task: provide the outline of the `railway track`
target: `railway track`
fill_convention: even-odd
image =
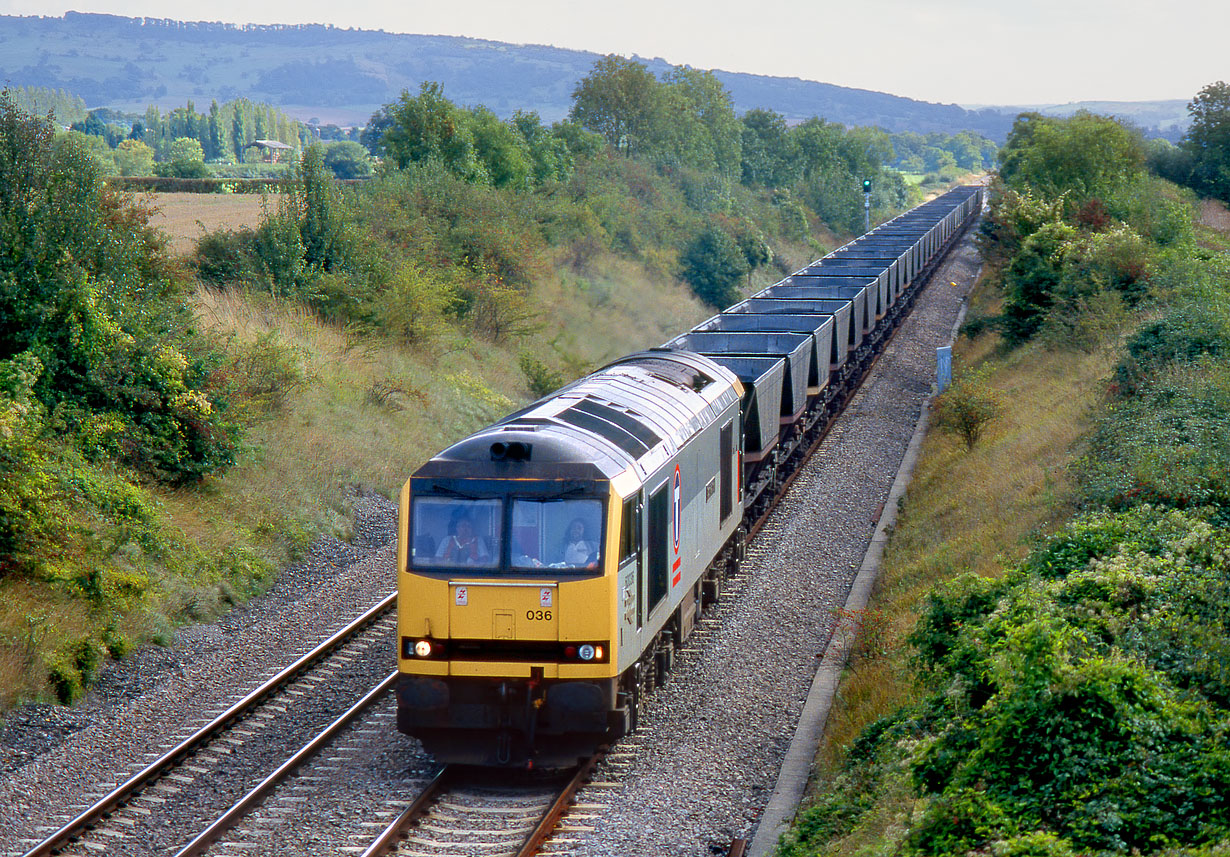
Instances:
[[[445,767],[411,804],[388,825],[363,853],[363,857],[420,854],[498,857],[533,857],[568,815],[576,823],[587,808],[572,805],[575,794],[591,778],[594,769],[605,753],[605,749],[582,764],[569,775],[561,775],[534,782],[510,783],[505,775],[488,773],[467,776],[454,767]]]
[[[216,777],[252,773],[253,761],[236,764],[253,745],[265,751],[271,732],[279,721],[300,713],[324,696],[322,689],[335,677],[360,669],[373,652],[388,652],[395,629],[395,595],[389,595],[221,712],[214,713],[135,774],[118,784],[101,784],[105,792],[24,853],[24,857],[39,857],[60,853],[105,853],[119,847],[140,850],[142,842],[153,850],[167,845],[158,841],[160,831],[180,825],[183,815],[194,810],[192,795],[205,789],[216,800]]]

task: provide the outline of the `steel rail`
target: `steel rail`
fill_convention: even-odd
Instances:
[[[330,741],[355,718],[375,702],[395,684],[399,674],[395,670],[368,692],[357,702],[245,795],[189,843],[177,852],[175,857],[194,857],[201,854],[220,836],[244,815],[262,801],[269,792]]]
[[[93,824],[128,800],[159,777],[165,770],[172,767],[200,748],[215,735],[228,727],[298,674],[327,656],[394,606],[396,598],[396,592],[387,596],[343,628],[294,661],[215,718],[114,789],[26,853],[22,857],[48,857]]]
[[[457,776],[455,766],[446,766],[437,775],[406,809],[391,822],[363,853],[360,857],[378,857],[383,854],[403,836],[412,824],[425,814],[441,792],[451,785]]]
[[[558,825],[562,817],[569,807],[577,792],[591,778],[594,768],[606,754],[608,748],[604,746],[580,766],[518,851],[515,857],[533,857]]]

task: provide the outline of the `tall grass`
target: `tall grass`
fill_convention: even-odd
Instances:
[[[392,498],[413,469],[439,450],[533,398],[517,357],[526,348],[554,363],[568,380],[615,356],[659,343],[703,316],[705,311],[679,284],[652,279],[633,263],[612,260],[591,278],[550,277],[533,291],[539,315],[532,336],[498,345],[450,329],[432,341],[413,347],[325,323],[300,305],[273,301],[249,292],[200,289],[195,307],[201,326],[241,344],[271,334],[295,351],[308,381],[292,391],[283,407],[249,431],[249,446],[241,462],[206,490],[179,492],[164,499],[192,535],[207,540],[228,538],[227,530],[237,525],[256,531],[281,527],[346,536],[346,488],[376,491]]]
[[[1036,344],[1005,352],[997,334],[988,332],[956,343],[957,363],[985,370],[987,383],[998,393],[1001,411],[970,451],[958,436],[933,428],[928,434],[886,552],[868,613],[876,619],[876,633],[859,644],[841,684],[817,757],[817,790],[836,774],[850,745],[867,725],[922,696],[914,681],[906,637],[913,628],[927,593],[939,582],[968,571],[984,575],[997,575],[1005,562],[1022,557],[1036,538],[1053,530],[1071,515],[1076,492],[1067,470],[1088,430],[1088,416],[1114,363],[1110,347],[1090,352],[1050,350]],[[898,789],[846,838],[829,843],[831,853],[875,853],[885,843],[899,840],[883,834],[909,816],[914,800],[906,789]],[[995,312],[993,291],[981,284],[971,300],[974,315]]]

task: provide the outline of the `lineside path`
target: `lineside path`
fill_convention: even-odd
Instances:
[[[683,656],[666,687],[654,694],[635,757],[619,778],[621,795],[605,795],[612,809],[595,822],[593,831],[570,850],[577,855],[670,854],[703,856],[725,848],[735,837],[752,838],[772,793],[819,663],[835,627],[835,609],[843,607],[935,377],[935,347],[949,343],[955,320],[981,266],[968,235],[938,270],[910,316],[749,551],[736,597],[721,608],[721,622],[706,645]]]

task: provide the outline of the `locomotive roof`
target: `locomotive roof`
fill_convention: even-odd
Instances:
[[[611,479],[633,467],[642,479],[673,456],[692,436],[711,424],[742,397],[743,388],[735,374],[699,354],[671,349],[657,349],[626,356],[447,448],[420,468],[416,476],[475,478]],[[493,445],[521,444],[529,458],[499,458],[493,454]]]

